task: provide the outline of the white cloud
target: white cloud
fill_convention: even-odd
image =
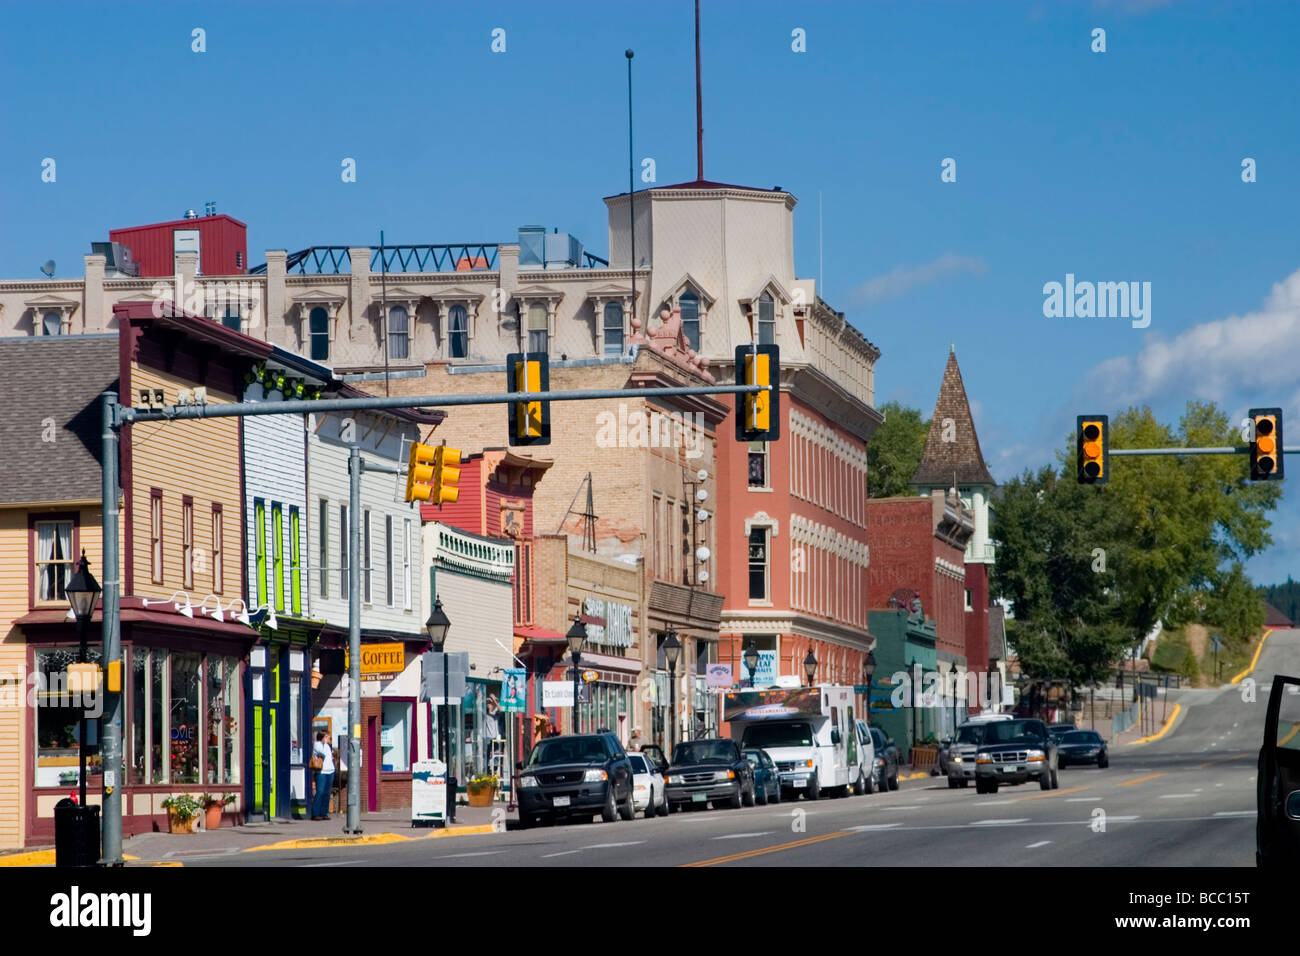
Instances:
[[[1086,393],[1105,396],[1112,408],[1155,401],[1164,398],[1214,400],[1224,406],[1229,395],[1242,394],[1259,400],[1270,389],[1279,404],[1293,408],[1300,395],[1296,390],[1295,370],[1300,360],[1300,269],[1276,285],[1260,310],[1194,325],[1169,340],[1152,333],[1137,355],[1112,358],[1096,366],[1085,378]]]
[[[946,253],[930,262],[915,266],[899,266],[885,274],[868,279],[852,292],[850,298],[855,304],[872,304],[900,296],[917,287],[937,281],[948,276],[964,274],[982,276],[987,272],[987,264],[982,258]]]

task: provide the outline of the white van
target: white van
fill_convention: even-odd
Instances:
[[[865,747],[855,729],[855,695],[851,686],[826,685],[810,688],[731,692],[724,697],[724,719],[729,722],[731,737],[743,749],[764,749],[777,765],[784,800],[801,793],[810,800],[817,800],[825,790],[837,796],[869,792],[875,750],[868,739]]]

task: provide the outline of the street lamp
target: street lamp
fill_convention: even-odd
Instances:
[[[810,648],[803,662],[804,669],[808,679],[809,686],[812,687],[818,663],[811,648]]]
[[[79,663],[86,663],[88,650],[87,629],[93,614],[96,600],[101,590],[100,586],[89,570],[89,563],[83,551],[76,570],[63,589],[79,627]],[[86,766],[88,731],[89,722],[83,705],[80,726],[79,753],[79,805],[84,808],[87,800],[87,770]]]
[[[445,647],[445,640],[451,624],[443,609],[440,599],[436,599],[433,610],[424,627],[434,652],[442,655],[442,666],[444,677],[443,709],[439,720],[441,743],[441,751],[445,765],[445,791],[446,795],[445,822],[454,822],[454,818],[456,783],[451,771],[449,724],[449,684],[448,659]]]
[[[681,645],[674,630],[670,624],[663,646],[664,655],[670,672],[670,757],[676,742],[676,707],[675,696],[676,692],[675,671],[681,650]]]
[[[573,732],[578,733],[579,707],[579,669],[582,651],[587,638],[587,628],[580,614],[576,614],[573,624],[566,634],[566,638],[572,661],[573,673]]]
[[[876,662],[874,651],[869,651],[863,663],[863,670],[864,682],[867,688],[867,699],[866,703],[867,723],[870,724],[871,704],[871,693],[874,674],[876,667]]]
[[[749,672],[749,681],[752,689],[755,685],[756,670],[759,660],[759,653],[755,641],[751,639],[744,652],[743,657]]]

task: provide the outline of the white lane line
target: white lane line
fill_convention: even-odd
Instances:
[[[363,860],[347,860],[345,861],[338,861],[308,864],[304,864],[302,868],[312,868],[327,867],[349,865],[356,865],[366,862]]]
[[[1005,798],[1005,799],[985,801],[976,802],[971,805],[975,806],[993,806],[1006,805],[1012,802],[1016,802],[1014,798]]]
[[[1257,810],[1240,810],[1238,811],[1218,811],[1213,814],[1216,817],[1253,817],[1257,815]]]
[[[1048,845],[1053,841],[1047,840],[1042,840],[1026,846],[1025,849],[1033,849]]]
[[[910,810],[921,809],[921,807],[914,805],[902,805],[892,806],[888,805],[881,808],[883,810]]]
[[[1105,819],[1108,822],[1132,822],[1141,818],[1137,815],[1107,815]]]
[[[481,851],[452,854],[435,857],[432,859],[451,859],[471,857],[477,857],[500,854],[506,852],[505,850],[498,850],[496,851]]]
[[[1171,799],[1194,798],[1198,795],[1195,793],[1178,793],[1174,794],[1166,794],[1160,795],[1159,799]]]
[[[591,845],[581,848],[582,849],[616,848],[644,844],[645,840],[638,840],[636,841],[614,842]]]
[[[564,851],[545,855],[541,858],[550,858],[573,854],[581,852],[581,848],[576,850]]]
[[[756,832],[729,834],[710,838],[716,840],[724,840],[731,839],[752,838],[767,835],[776,831],[761,831]]]
[[[989,819],[974,821],[968,825],[977,826],[1009,825],[1029,822],[1031,818],[1004,818],[1000,819]]]
[[[1099,796],[1094,798],[1084,797],[1066,798],[1064,802],[1097,802],[1103,799]]]
[[[847,829],[853,831],[866,831],[887,829],[904,825],[900,822],[894,822],[892,823],[874,824],[849,827]]]

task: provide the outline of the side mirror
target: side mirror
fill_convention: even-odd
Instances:
[[[522,771],[524,769],[524,765],[522,761],[517,761],[514,768],[518,771]]]

